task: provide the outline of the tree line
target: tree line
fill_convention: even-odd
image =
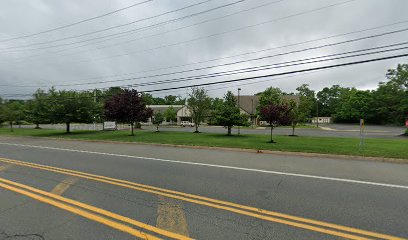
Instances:
[[[186,99],[177,96],[169,95],[162,98],[154,97],[150,94],[139,93],[135,90],[130,90],[113,87],[105,91],[100,90],[79,92],[73,91],[50,89],[46,92],[39,88],[30,100],[0,100],[0,123],[8,122],[11,128],[17,123],[24,121],[35,124],[37,128],[43,123],[66,123],[66,129],[69,133],[71,123],[82,123],[101,122],[105,120],[112,120],[122,123],[130,123],[133,134],[133,126],[152,118],[152,122],[158,127],[164,119],[174,121],[176,117],[176,111],[171,108],[164,113],[154,113],[145,105],[183,105],[187,102],[197,133],[201,123],[206,121],[212,124],[225,126],[229,135],[232,127],[247,125],[249,116],[242,114],[235,98],[232,92],[227,92],[224,98],[211,98],[203,88],[193,88]],[[314,116],[330,116],[337,122],[355,123],[364,118],[367,123],[384,124],[403,124],[408,115],[408,64],[399,64],[397,68],[388,70],[386,74],[387,82],[380,82],[376,90],[362,90],[334,85],[330,87],[326,87],[319,91],[314,91],[306,84],[299,86],[294,93],[286,93],[278,88],[271,87],[258,94],[260,102],[256,114],[260,119],[268,122],[271,127],[271,134],[274,127],[281,125],[291,125],[294,131],[297,124],[309,121]],[[284,95],[297,95],[299,100],[285,100]]]

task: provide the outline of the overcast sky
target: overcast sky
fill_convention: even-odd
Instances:
[[[171,73],[268,56],[404,29],[408,27],[407,0],[240,0],[154,0],[102,17],[57,30],[26,37],[22,37],[78,22],[126,7],[145,0],[67,0],[63,1],[47,0],[11,0],[0,2],[0,94],[3,98],[22,97],[40,87],[46,89],[54,85],[59,89],[90,89],[174,79],[278,63],[399,43],[408,41],[408,30],[363,40],[241,63],[176,74]],[[276,78],[265,78],[229,84],[207,86],[208,92],[213,97],[222,97],[228,89],[236,92],[240,86],[242,95],[254,94],[270,86],[279,87],[286,92],[295,92],[296,87],[305,83],[318,90],[334,84],[362,89],[374,89],[380,81],[385,81],[386,70],[407,61],[406,57],[384,61]],[[407,53],[407,49],[325,62],[264,70],[175,83],[135,87],[142,91],[263,75]],[[169,94],[185,96],[188,89],[153,93],[156,97]],[[376,28],[352,34],[344,34],[371,28]],[[84,85],[71,85],[84,83],[92,83]],[[399,48],[408,46],[400,44]]]

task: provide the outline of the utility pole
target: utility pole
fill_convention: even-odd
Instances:
[[[97,96],[97,89],[95,89],[94,92],[94,103],[96,106],[97,98],[96,100]],[[96,117],[94,114],[94,131],[96,131]]]
[[[317,99],[316,101],[316,112],[317,110],[316,115],[316,126],[319,127],[319,103]]]
[[[239,112],[241,110],[240,107],[240,94],[241,88],[238,88],[238,102]],[[240,126],[238,126],[238,135],[240,135]]]

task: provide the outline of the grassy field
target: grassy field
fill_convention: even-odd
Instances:
[[[381,157],[398,158],[403,158],[408,159],[408,139],[365,139],[364,149],[359,150],[359,139],[355,138],[310,137],[303,136],[293,137],[276,135],[274,139],[277,143],[268,143],[269,135],[251,135],[227,136],[223,134],[209,133],[195,133],[166,131],[156,132],[145,130],[139,130],[135,131],[135,136],[129,136],[129,131],[111,131],[107,132],[99,131],[75,131],[70,134],[66,134],[62,131],[58,130],[42,129],[16,129],[12,132],[6,128],[0,128],[0,135],[26,136],[41,137],[48,137],[68,139],[100,140],[153,143],[202,146],[227,147],[266,150],[271,150],[301,152],[322,153],[352,155]]]

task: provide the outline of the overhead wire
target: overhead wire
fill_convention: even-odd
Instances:
[[[133,39],[118,43],[119,44],[123,44],[139,40],[162,35],[168,33],[173,32],[202,24],[236,15],[241,13],[250,11],[270,5],[284,1],[285,0],[278,0],[261,4],[254,7],[249,8],[241,10],[228,14],[217,17],[204,20],[196,23],[162,32],[157,33],[152,35],[145,36],[135,39]],[[48,46],[39,48],[24,49],[20,49],[8,51],[1,51],[1,50],[5,49],[6,50],[12,48],[4,48],[0,49],[0,54],[1,53],[23,51],[28,51],[39,50],[58,47],[65,46],[73,45],[84,42],[90,41],[96,39],[89,39],[85,40],[57,45]],[[81,45],[74,48],[70,48],[52,52],[53,53],[57,53],[86,46],[100,43],[112,40],[119,37],[113,37],[103,40],[104,41],[93,42]],[[93,50],[97,50],[109,47],[115,45],[106,45],[102,47]],[[13,48],[26,47],[26,46],[22,46],[12,47]],[[206,11],[201,13],[207,13],[209,10]],[[217,8],[213,10],[220,9]],[[194,15],[197,16],[198,14]],[[123,36],[118,36],[121,37]]]
[[[284,48],[301,45],[314,42],[345,36],[358,33],[362,33],[368,31],[375,30],[392,26],[397,25],[408,22],[407,20],[400,21],[368,28],[361,29],[354,31],[343,33],[338,34],[320,38],[313,39],[305,41],[284,45],[268,48],[247,52],[215,58],[199,61],[192,62],[184,64],[168,66],[166,67],[155,68],[141,71],[117,74],[98,76],[84,78],[80,78],[77,80],[86,80],[106,78],[116,77],[120,76],[150,72],[184,67],[194,65],[206,63],[216,61],[248,55],[253,54]],[[31,87],[30,85],[25,87]],[[7,86],[12,86],[11,84]],[[73,80],[68,81],[72,82]]]
[[[170,72],[145,76],[121,79],[109,80],[101,81],[97,81],[82,83],[61,84],[47,85],[48,86],[62,87],[65,86],[79,86],[95,84],[100,84],[118,82],[122,82],[140,79],[143,79],[156,77],[160,77],[178,74],[198,71],[210,69],[214,68],[223,67],[245,63],[267,59],[282,56],[314,50],[329,47],[337,46],[342,44],[349,43],[380,37],[408,31],[408,27],[403,29],[395,30],[367,36],[356,38],[338,42],[320,45],[302,49],[290,51],[282,53],[260,57],[243,60],[213,65],[191,69],[183,70],[174,72]],[[22,85],[21,87],[44,87],[44,85]],[[17,85],[0,85],[1,86],[9,86],[17,87]],[[401,44],[399,43],[396,45],[388,45],[391,46],[396,46]]]
[[[2,49],[9,49],[26,47],[46,44],[63,41],[70,39],[77,38],[97,33],[102,32],[121,27],[148,20],[187,9],[209,2],[214,0],[206,0],[201,2],[196,3],[180,8],[152,16],[136,20],[128,23],[115,26],[95,31],[77,35],[51,40],[43,42],[29,44],[27,45],[23,45],[6,48]],[[134,29],[116,33],[114,33],[107,35],[79,41],[77,42],[69,43],[69,45],[74,44],[90,41],[97,39],[107,38],[107,37],[125,34],[131,32],[136,32],[141,30],[145,30],[170,23],[179,21],[199,15],[230,6],[246,1],[247,0],[238,0],[233,2],[225,4],[188,15],[154,24]]]
[[[146,3],[154,1],[152,0],[146,0],[144,1],[135,3],[125,7],[117,9],[113,11],[109,12],[96,16],[88,18],[75,22],[57,27],[49,29],[34,33],[19,36],[6,39],[0,39],[0,42],[6,42],[14,40],[26,38],[36,36],[47,33],[67,28],[87,22],[104,17],[114,14],[118,12],[126,10]]]
[[[245,81],[253,80],[261,78],[279,76],[298,73],[307,72],[324,69],[328,69],[333,68],[359,64],[385,60],[404,57],[408,56],[408,52],[407,54],[402,54],[390,56],[375,58],[352,62],[337,64],[320,67],[302,69],[300,70],[296,70],[285,72],[271,74],[256,76],[227,80],[205,83],[194,84],[175,87],[172,87],[157,89],[138,91],[141,93],[147,93],[170,90],[181,89],[196,87],[227,83]],[[336,60],[338,58],[334,59],[322,60],[304,63],[303,64],[317,63],[320,62]],[[282,67],[294,66],[292,65],[287,65]],[[11,96],[11,94],[4,94],[8,96]],[[97,89],[104,89],[102,88],[94,88]],[[17,96],[24,96],[23,94]],[[352,57],[357,57],[355,56],[349,56]],[[402,48],[407,50],[407,48]],[[386,51],[381,51],[382,53]],[[360,54],[359,56],[364,56]],[[345,56],[341,58],[346,58]],[[299,63],[295,65],[300,65]],[[130,85],[126,87],[131,87]],[[368,53],[373,54],[375,53]]]
[[[148,49],[144,49],[136,51],[124,53],[125,54],[114,55],[103,58],[96,59],[80,60],[81,61],[76,60],[76,62],[83,62],[96,61],[105,60],[113,58],[131,55],[138,53],[156,50],[160,49],[179,45],[196,41],[204,39],[223,35],[244,30],[250,28],[257,27],[269,23],[276,22],[290,18],[319,11],[325,9],[342,5],[351,2],[358,1],[356,0],[348,0],[341,2],[337,3],[328,5],[310,10],[305,11],[274,19],[254,24],[248,25],[230,30],[216,33],[204,36],[183,41],[177,42]],[[23,58],[17,59],[15,60],[23,60],[17,62],[23,62],[33,57],[43,56],[41,55],[34,55]],[[83,51],[79,52],[76,52],[68,54],[58,55],[59,56],[65,56],[74,55],[79,53],[83,53]]]

